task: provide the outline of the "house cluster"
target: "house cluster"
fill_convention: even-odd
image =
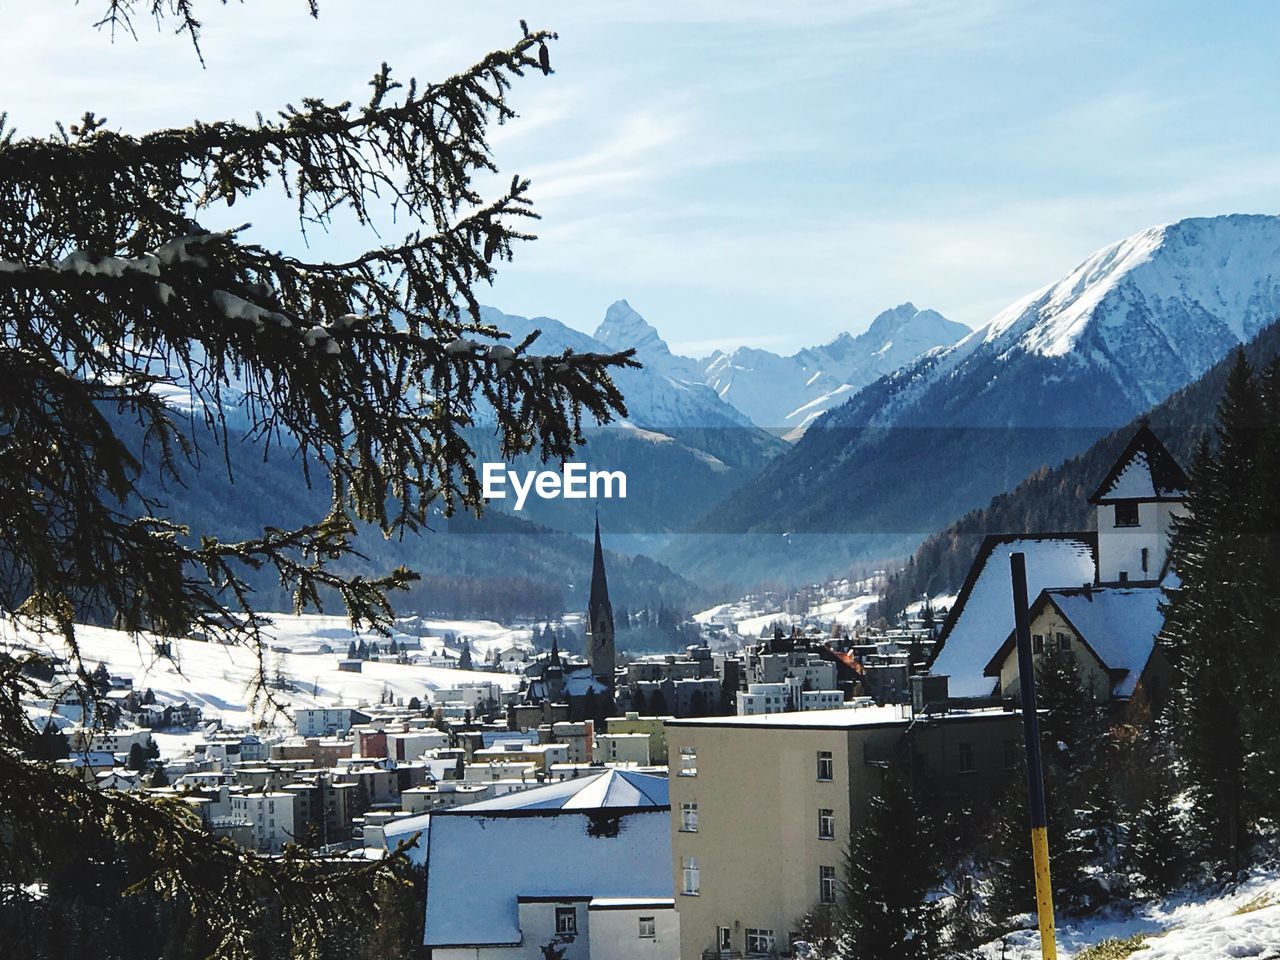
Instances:
[[[434,958],[588,959],[793,956],[802,917],[836,898],[851,836],[888,769],[904,770],[917,787],[941,799],[990,796],[1021,759],[1021,721],[1012,699],[1018,685],[1008,554],[1025,555],[1035,656],[1069,650],[1096,693],[1120,711],[1136,699],[1160,700],[1168,686],[1168,667],[1157,648],[1163,592],[1177,586],[1168,558],[1173,521],[1186,510],[1187,476],[1149,428],[1142,426],[1092,495],[1097,530],[989,536],[940,627],[926,614],[893,631],[812,627],[774,628],[738,649],[694,644],[683,652],[618,661],[600,537],[597,527],[584,659],[563,654],[554,643],[548,655],[520,665],[521,686],[469,681],[402,706],[297,708],[291,736],[210,728],[184,757],[153,761],[167,785],[146,785],[122,771],[120,761],[150,734],[137,722],[95,723],[88,705],[46,704],[66,722],[77,751],[110,759],[93,774],[102,787],[176,796],[196,809],[209,829],[268,856],[295,842],[338,854],[380,855],[401,848],[427,871],[424,940]]]

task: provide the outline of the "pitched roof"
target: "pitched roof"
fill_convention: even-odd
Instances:
[[[1131,696],[1153,652],[1164,618],[1160,607],[1163,591],[1159,586],[1121,588],[1105,587],[1050,589],[1042,591],[1030,605],[1030,618],[1035,619],[1051,604],[1073,629],[1085,645],[1113,676],[1112,695],[1121,699]],[[985,672],[986,676],[999,676],[1002,665],[1017,643],[1012,631],[988,663]]]
[[[984,667],[1014,627],[1011,577],[1006,557],[1013,552],[1025,553],[1029,595],[1037,596],[1043,589],[1093,583],[1095,571],[1096,533],[1067,533],[1063,534],[987,535],[944,625],[931,672],[949,676],[949,694],[954,697],[979,697],[991,695],[995,685],[984,674]]]
[[[1088,501],[1095,504],[1123,500],[1186,500],[1190,480],[1182,468],[1145,421],[1139,427],[1120,456]]]
[[[1112,691],[1114,696],[1125,698],[1131,696],[1154,650],[1157,637],[1163,627],[1164,617],[1160,607],[1164,592],[1158,587],[1130,588],[1063,589],[1047,591],[1048,598],[1110,670],[1125,673],[1117,679]]]
[[[590,899],[594,898],[665,899],[673,897],[670,830],[666,808],[657,807],[624,813],[554,809],[535,816],[437,814],[432,818],[428,840],[426,910],[423,942],[425,946],[508,944],[520,943],[519,900],[533,898]]]
[[[669,805],[668,780],[664,777],[611,768],[598,774],[558,782],[455,808],[446,815],[477,815],[502,810],[596,810],[614,808],[629,809],[651,807],[666,809]]]

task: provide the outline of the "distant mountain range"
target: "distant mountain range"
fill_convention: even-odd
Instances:
[[[971,333],[937,313],[907,303],[876,316],[866,331],[785,357],[745,347],[698,360],[674,354],[655,328],[622,299],[609,307],[593,337],[546,316],[532,319],[485,308],[483,318],[518,339],[539,329],[538,352],[636,350],[645,367],[615,377],[628,405],[627,421],[591,431],[579,458],[594,468],[624,469],[630,481],[629,499],[598,504],[607,534],[639,535],[625,549],[661,560],[663,567],[637,557],[635,595],[670,601],[711,585],[794,584],[905,556],[930,534],[1045,467],[1060,463],[1204,374],[1235,345],[1253,337],[1280,314],[1280,217],[1240,215],[1182,221],[1144,231],[1098,251],[1061,279],[1023,298]],[[503,576],[521,568],[540,581],[571,580],[580,552],[563,533],[586,534],[597,503],[531,500],[525,512],[504,517],[499,503],[484,523],[520,536],[510,543],[485,537],[425,537],[411,545],[375,549],[377,563],[393,557],[442,575]],[[197,506],[235,527],[286,506],[261,490],[301,491],[294,465],[280,464],[245,491],[252,505],[203,491]],[[473,433],[478,459],[497,459],[491,432],[482,423]],[[305,494],[319,506],[323,493]]]
[[[727,353],[717,351],[703,363],[703,377],[722,399],[734,405],[761,427],[781,429],[789,439],[797,439],[820,414],[850,398],[859,389],[937,347],[949,346],[971,332],[969,328],[932,310],[920,310],[909,302],[878,314],[866,331],[856,336],[844,332],[828,344],[805,349],[788,357],[744,346]]]

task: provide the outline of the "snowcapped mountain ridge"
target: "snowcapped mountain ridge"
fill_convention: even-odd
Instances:
[[[744,347],[725,353],[717,351],[704,362],[703,376],[722,398],[738,407],[760,426],[785,429],[788,439],[795,439],[822,413],[845,400],[860,388],[934,348],[955,343],[970,331],[963,325],[949,320],[933,310],[921,310],[908,302],[879,314],[864,333],[854,336],[845,331],[828,344],[805,349],[786,357],[764,350]]]
[[[1182,220],[1142,231],[1098,251],[1060,279],[1020,299],[953,346],[930,351],[870,388],[823,422],[825,426],[1017,426],[1114,425],[1155,404],[1205,372],[1231,348],[1251,338],[1280,315],[1280,216],[1229,215]]]

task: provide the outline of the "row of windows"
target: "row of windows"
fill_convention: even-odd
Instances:
[[[573,907],[557,907],[555,911],[555,927],[557,935],[576,935],[578,931],[577,909]],[[656,916],[640,916],[638,920],[638,939],[656,939]]]
[[[699,814],[697,802],[681,802],[681,811],[680,832],[692,833],[698,832]],[[818,808],[818,838],[823,839],[835,839],[835,821],[834,810],[830,808]]]
[[[1056,649],[1065,652],[1071,650],[1071,639],[1069,635],[1059,631],[1054,637],[1047,634],[1032,634],[1033,652],[1039,654],[1045,653],[1046,646],[1056,643]]]
[[[680,762],[678,772],[680,776],[692,777],[697,775],[697,757],[695,748],[686,746],[679,749]],[[816,777],[818,781],[833,781],[834,769],[833,755],[831,751],[817,751]]]

